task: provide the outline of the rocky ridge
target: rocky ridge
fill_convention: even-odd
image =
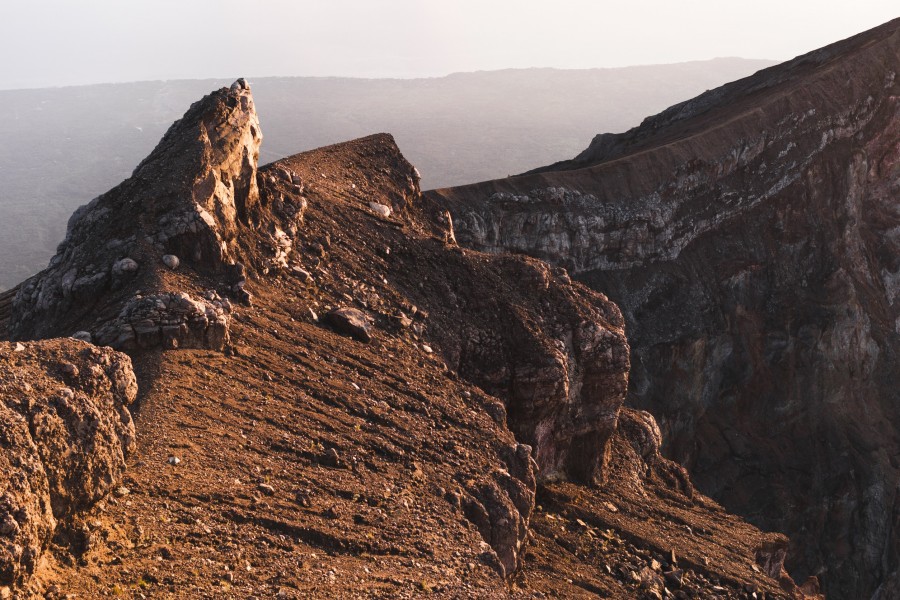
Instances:
[[[833,598],[891,597],[882,584],[897,577],[893,520],[899,480],[896,357],[900,347],[897,278],[897,191],[900,184],[900,21],[893,22],[674,106],[625,134],[600,134],[579,157],[525,175],[428,193],[437,210],[450,210],[459,244],[488,252],[518,252],[548,260],[607,294],[622,309],[632,350],[631,403],[658,416],[666,452],[688,468],[699,488],[760,526],[788,533],[793,541],[790,560],[795,572],[818,575]]]
[[[758,531],[695,491],[685,471],[660,455],[661,434],[651,414],[622,410],[629,374],[629,350],[619,309],[606,298],[535,259],[479,253],[456,246],[449,216],[421,199],[416,171],[386,134],[297,155],[257,170],[259,128],[248,85],[239,81],[193,105],[130,179],[77,212],[56,258],[17,291],[7,329],[14,339],[70,335],[119,346],[132,353],[141,391],[137,445],[125,482],[127,501],[95,498],[85,517],[92,540],[72,561],[72,549],[55,540],[32,580],[14,582],[24,595],[140,595],[146,590],[178,598],[232,595],[415,597],[426,591],[449,597],[539,597],[548,592],[615,597],[800,597],[815,590],[798,588],[783,571],[787,539]],[[92,348],[80,341],[46,342]]]

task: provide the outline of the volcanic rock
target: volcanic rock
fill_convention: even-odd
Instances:
[[[163,263],[170,269],[174,270],[178,268],[180,264],[180,259],[176,256],[171,254],[167,254],[162,257]]]
[[[137,386],[129,357],[107,349],[101,349],[82,342],[62,339],[26,344],[23,352],[14,352],[11,343],[0,342],[0,474],[0,587],[20,584],[32,571],[59,524],[66,525],[119,484],[125,465],[124,458],[134,445],[135,432],[128,406],[136,398]]]
[[[458,243],[481,251],[522,253],[548,260],[606,294],[622,308],[633,354],[631,385],[635,405],[657,415],[665,441],[662,449],[688,468],[699,488],[759,525],[788,533],[794,541],[789,559],[801,574],[823,573],[823,589],[833,598],[866,598],[900,565],[891,513],[897,504],[900,413],[896,361],[900,348],[900,276],[897,197],[900,170],[900,21],[893,22],[676,105],[625,134],[600,134],[579,157],[525,175],[430,193],[435,210],[450,210]]]
[[[546,264],[520,257],[501,256],[490,261],[496,271],[481,274],[478,288],[466,283],[475,274],[460,278],[460,282],[450,281],[439,297],[455,296],[466,309],[445,307],[433,312],[429,329],[449,362],[463,376],[505,401],[508,424],[519,440],[532,446],[540,480],[549,480],[570,477],[584,482],[601,481],[607,456],[606,444],[616,425],[617,416],[624,399],[628,379],[629,351],[619,310],[603,296],[566,283],[557,278]],[[484,293],[510,284],[502,294]],[[540,303],[528,299],[536,293]],[[461,268],[469,269],[462,260]]]
[[[124,350],[159,347],[170,348],[206,348],[222,351],[230,341],[228,331],[230,323],[231,303],[210,290],[204,299],[196,299],[185,293],[171,293],[146,296],[136,296],[125,305],[116,319],[106,323],[91,335],[97,344]]]
[[[223,88],[194,104],[181,120],[172,126],[155,149],[135,170],[130,179],[78,209],[70,218],[66,236],[47,269],[23,283],[13,303],[8,332],[13,339],[30,339],[62,334],[67,329],[95,330],[103,325],[101,308],[108,302],[119,304],[129,301],[128,294],[142,288],[158,286],[158,258],[161,254],[181,256],[199,271],[213,275],[221,273],[240,255],[237,238],[239,227],[261,221],[256,173],[261,132],[249,87],[242,79],[229,89]],[[127,286],[123,292],[109,294],[120,286]]]
[[[366,316],[363,312],[357,309],[346,307],[341,307],[328,312],[325,316],[325,320],[339,333],[352,337],[357,340],[366,343],[371,340],[370,329]]]
[[[441,595],[491,598],[592,593],[618,599],[640,596],[640,570],[677,548],[683,579],[698,594],[744,597],[749,586],[773,599],[791,595],[756,565],[756,552],[770,537],[692,490],[681,469],[661,456],[662,433],[650,414],[623,409],[630,363],[622,313],[604,296],[534,258],[474,252],[454,245],[446,212],[421,197],[416,171],[384,133],[300,154],[259,169],[255,194],[243,177],[255,169],[255,115],[247,86],[241,80],[197,103],[130,179],[79,213],[53,265],[19,290],[9,329],[15,337],[90,331],[92,338],[130,349],[142,382],[138,456],[129,466],[128,495],[97,505],[63,537],[32,580],[21,582],[32,557],[16,554],[16,594],[42,596],[57,583],[83,597],[103,597],[132,584],[152,595],[176,593],[190,597],[251,596],[290,589],[299,595],[416,597],[429,590]],[[72,352],[115,353],[68,339],[41,343],[67,345],[45,370],[65,385],[53,385],[54,406],[72,406],[84,395],[78,385],[92,370]],[[309,321],[310,314],[356,302],[370,342],[358,345]],[[92,255],[104,269],[127,257],[140,267],[114,280],[110,271],[79,266]],[[80,506],[83,486],[77,478],[63,486],[78,491],[60,504],[60,515]],[[65,305],[63,278],[83,292],[83,303]],[[54,480],[48,475],[49,500],[28,509],[55,513]],[[174,272],[159,261],[168,252],[184,257],[185,267]],[[231,181],[209,199],[206,175]],[[390,219],[373,218],[369,201],[393,208]],[[253,287],[253,307],[232,306],[221,294],[248,299]],[[288,276],[296,267],[314,275],[314,283]],[[116,474],[100,470],[108,489],[117,489]],[[182,227],[191,209],[205,225]],[[90,451],[63,453],[68,461],[86,460]],[[150,549],[161,540],[178,548],[167,553]],[[88,245],[90,231],[110,242]],[[15,534],[15,525],[4,518],[1,530]],[[31,536],[46,540],[47,523]],[[12,356],[30,356],[31,343]],[[222,354],[188,348],[231,349]],[[412,315],[404,327],[395,315]]]

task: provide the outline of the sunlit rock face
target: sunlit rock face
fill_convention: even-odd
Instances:
[[[260,199],[257,180],[257,163],[262,136],[250,88],[243,79],[226,88],[219,89],[192,105],[183,118],[173,124],[152,153],[138,165],[131,178],[77,210],[69,220],[67,234],[47,268],[21,285],[12,306],[8,329],[12,339],[30,339],[75,333],[76,329],[99,329],[116,319],[122,304],[132,301],[131,295],[159,285],[159,270],[176,259],[185,267],[207,274],[224,274],[237,259],[240,227],[257,225]],[[87,315],[100,318],[85,323]]]
[[[521,176],[429,193],[431,199],[451,212],[458,243],[482,250],[522,252],[560,265],[620,305],[632,350],[631,390],[633,403],[658,417],[667,453],[687,466],[699,488],[759,525],[789,534],[794,543],[788,565],[795,575],[819,574],[829,598],[869,598],[897,567],[892,518],[897,497],[900,414],[897,360],[900,336],[900,22],[894,22],[713,91],[647,119],[640,127],[621,135],[600,135],[578,158]]]

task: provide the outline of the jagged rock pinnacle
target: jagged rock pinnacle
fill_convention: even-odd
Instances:
[[[258,223],[259,192],[257,185],[257,165],[262,134],[249,85],[241,78],[229,88],[221,88],[193,104],[183,118],[173,124],[153,151],[123,183],[77,210],[69,220],[67,234],[47,268],[23,284],[14,302],[8,331],[13,339],[27,339],[70,334],[77,329],[90,330],[102,325],[92,321],[105,310],[117,313],[133,291],[157,287],[164,256],[173,256],[199,273],[221,274],[237,260],[240,230]],[[220,313],[224,305],[212,303],[198,313]]]

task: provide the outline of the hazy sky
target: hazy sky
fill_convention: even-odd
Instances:
[[[762,0],[738,2],[718,0],[560,0],[541,2],[533,0],[53,0],[3,0],[3,34],[0,38],[0,89],[155,79],[288,75],[379,77],[437,76],[459,71],[540,66],[567,68],[608,67],[683,61],[727,56],[784,60],[900,16],[897,0],[814,1]]]

